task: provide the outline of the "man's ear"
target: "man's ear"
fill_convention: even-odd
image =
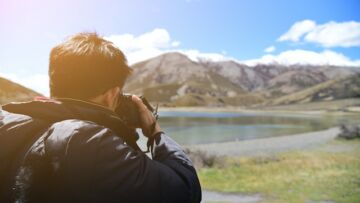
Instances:
[[[116,87],[109,89],[104,93],[103,94],[89,100],[91,101],[99,104],[108,108],[112,110],[116,110],[115,109],[117,105],[117,98],[121,91],[120,87]]]
[[[115,87],[110,89],[105,93],[104,101],[105,100],[107,106],[112,109],[115,109],[116,105],[116,101],[117,101],[118,94],[120,94],[120,89],[119,87]]]

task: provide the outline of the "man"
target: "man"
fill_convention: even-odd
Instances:
[[[11,103],[3,106],[3,123],[0,127],[0,202],[147,202],[201,202],[201,190],[196,172],[191,162],[179,146],[163,132],[151,113],[138,97],[133,96],[132,100],[137,106],[141,122],[140,127],[151,145],[152,159],[138,149],[134,141],[134,129],[125,125],[114,111],[124,83],[131,71],[122,52],[110,42],[103,39],[93,33],[80,33],[70,38],[52,49],[50,56],[49,70],[51,99],[38,99],[30,102],[18,103]]]

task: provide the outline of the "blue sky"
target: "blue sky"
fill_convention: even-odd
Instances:
[[[268,63],[273,61],[296,63],[300,60],[307,60],[311,63],[327,63],[351,65],[360,65],[360,1],[342,0],[308,0],[294,1],[276,0],[272,1],[262,0],[233,1],[227,0],[161,0],[103,1],[85,0],[75,1],[65,0],[61,1],[41,0],[28,1],[14,0],[0,0],[0,75],[9,78],[43,93],[48,94],[46,78],[50,49],[69,35],[83,31],[95,31],[113,41],[127,54],[131,63],[169,51],[180,51],[194,58],[203,57],[215,60],[233,59],[250,64],[260,62]],[[289,31],[297,23],[292,32]]]

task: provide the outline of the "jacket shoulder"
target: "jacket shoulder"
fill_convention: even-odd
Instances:
[[[49,128],[49,129],[52,133],[58,131],[58,130],[64,132],[64,134],[78,134],[84,132],[89,133],[93,132],[97,130],[111,130],[104,126],[103,126],[91,121],[76,119],[69,119],[61,121],[52,124]]]
[[[111,136],[115,135],[112,130],[106,127],[90,121],[74,119],[69,119],[52,124],[49,128],[47,132],[46,139],[47,146],[52,147],[53,145],[57,145],[64,144],[68,147],[73,144],[78,144],[80,145],[87,144],[87,145],[98,141],[102,139],[106,136]]]
[[[83,151],[93,152],[97,150],[99,142],[108,137],[114,137],[114,139],[119,139],[123,142],[112,130],[104,126],[99,125],[93,122],[89,121],[75,119],[71,119],[58,122],[51,125],[47,132],[45,133],[43,142],[44,142],[46,152],[55,155],[62,156],[66,154],[69,155],[78,153],[79,151]]]

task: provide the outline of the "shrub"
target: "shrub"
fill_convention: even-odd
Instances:
[[[338,135],[339,138],[347,139],[348,140],[353,139],[360,138],[360,125],[348,125],[342,124],[340,127],[341,131]]]
[[[189,156],[191,160],[196,168],[202,168],[207,167],[205,168],[218,167],[223,167],[225,162],[225,157],[219,156],[212,154],[210,154],[204,151],[198,150],[191,150],[187,148],[186,147],[185,151]]]

